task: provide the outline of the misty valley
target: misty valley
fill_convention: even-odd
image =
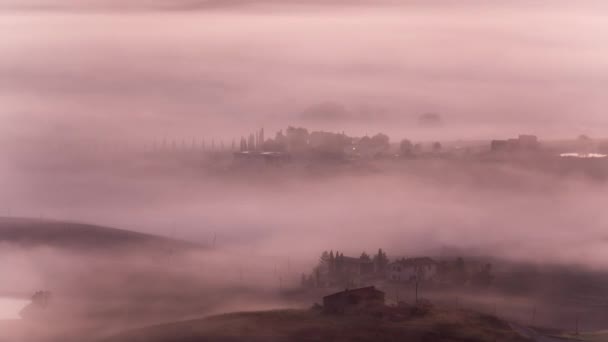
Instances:
[[[377,338],[388,340],[415,333],[411,338],[535,339],[545,335],[576,339],[605,327],[608,274],[603,266],[603,223],[589,219],[603,212],[608,159],[565,157],[559,151],[601,151],[604,142],[582,138],[566,141],[543,141],[529,135],[510,140],[412,143],[408,139],[393,143],[387,135],[356,137],[291,127],[266,140],[262,129],[232,145],[202,141],[181,145],[168,140],[120,149],[90,145],[48,160],[21,161],[21,175],[33,180],[31,193],[19,187],[9,188],[11,208],[0,221],[1,258],[5,276],[1,286],[3,323],[7,337],[29,341],[132,341],[251,340],[340,340],[334,320],[370,317],[371,331],[384,330]],[[382,305],[327,312],[327,295],[372,287],[382,294]],[[401,322],[418,327],[413,331],[395,332],[386,322]],[[444,337],[434,335],[437,330],[420,327],[449,325]],[[175,331],[171,322],[192,333],[151,333],[160,330]],[[479,320],[473,332],[461,331],[470,319]],[[265,328],[247,327],[258,319]],[[237,316],[223,316],[232,312],[250,312]]]
[[[604,90],[608,77],[608,2],[601,0],[572,1],[392,0],[0,0],[0,342],[608,342],[608,99]]]

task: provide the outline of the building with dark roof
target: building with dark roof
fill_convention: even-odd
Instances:
[[[377,289],[373,286],[349,290],[350,289],[326,296],[323,299],[324,312],[329,313],[353,313],[373,309],[380,308],[385,305],[385,293]]]
[[[532,151],[538,149],[540,145],[537,136],[533,135],[519,135],[517,139],[499,140],[492,140],[490,146],[491,150],[495,152],[504,151],[512,152],[517,151]]]

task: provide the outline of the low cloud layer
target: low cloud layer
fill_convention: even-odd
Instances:
[[[376,166],[362,173],[343,170],[298,170],[300,166],[289,169],[267,169],[264,175],[251,174],[246,170],[231,176],[209,176],[181,172],[159,173],[152,168],[129,171],[117,166],[102,170],[83,169],[77,172],[39,171],[9,175],[11,180],[4,185],[1,210],[14,216],[51,218],[94,223],[167,236],[209,246],[215,242],[223,248],[248,255],[288,257],[303,264],[314,263],[319,252],[326,249],[341,249],[353,255],[383,247],[393,256],[427,254],[438,255],[446,251],[461,251],[466,254],[487,255],[534,263],[584,264],[593,268],[605,268],[606,234],[603,225],[603,204],[606,199],[606,184],[575,176],[561,176],[513,166],[503,166],[474,162],[468,165],[423,160],[395,166]]]
[[[130,313],[122,307],[143,296],[159,300],[136,300],[135,308],[160,314],[130,323],[136,325],[198,314],[248,308],[242,302],[253,299],[252,308],[293,305],[276,300],[277,289],[298,283],[300,272],[310,272],[322,250],[336,250],[354,256],[384,248],[391,258],[427,255],[435,257],[476,256],[534,264],[576,265],[607,271],[606,182],[588,176],[605,172],[601,161],[583,160],[566,165],[562,160],[499,163],[486,160],[363,160],[343,165],[296,161],[283,167],[236,165],[231,158],[197,151],[149,154],[152,144],[163,141],[184,151],[191,143],[226,144],[264,126],[267,138],[289,125],[359,136],[386,132],[394,143],[405,137],[415,142],[443,141],[476,142],[536,132],[542,141],[587,135],[593,138],[605,137],[607,127],[608,31],[605,3],[503,1],[499,4],[482,1],[275,1],[174,1],[154,0],[126,1],[4,0],[0,4],[0,215],[93,223],[184,240],[205,247],[200,253],[169,254],[160,261],[134,252],[121,257],[78,256],[49,246],[26,251],[0,243],[0,265],[8,270],[0,294],[22,294],[44,288],[55,290],[60,300],[81,309],[108,306],[106,314],[122,329]],[[422,113],[437,113],[437,124],[421,125]],[[74,293],[82,290],[85,306]],[[101,281],[90,274],[107,274]],[[89,298],[89,293],[108,295]]]
[[[606,129],[604,83],[607,76],[604,6],[597,1],[575,6],[566,2],[532,5],[514,1],[499,6],[470,2],[461,5],[445,1],[434,5],[392,2],[390,8],[360,3],[356,6],[281,6],[267,1],[254,8],[237,6],[216,11],[60,11],[3,10],[0,31],[0,99],[4,105],[0,112],[0,147],[7,157],[0,168],[6,186],[4,211],[89,221],[166,234],[167,226],[195,241],[220,230],[231,241],[249,241],[252,246],[282,253],[294,249],[289,242],[309,239],[300,252],[307,254],[324,240],[329,249],[356,233],[364,237],[352,246],[353,251],[394,242],[394,250],[423,245],[489,246],[516,258],[515,246],[527,244],[526,255],[547,258],[558,251],[562,260],[600,260],[603,238],[591,217],[600,216],[601,186],[568,183],[514,170],[493,170],[485,165],[436,171],[428,165],[439,180],[446,176],[455,184],[447,187],[408,173],[318,182],[295,182],[284,189],[263,182],[258,188],[233,186],[229,180],[193,180],[194,186],[169,179],[129,179],[131,170],[123,175],[106,169],[77,174],[73,170],[36,168],[36,160],[63,159],[83,143],[103,146],[121,141],[142,145],[168,137],[187,141],[204,138],[229,141],[262,126],[270,132],[290,124],[305,124],[313,129],[343,131],[355,135],[385,131],[395,140],[486,139],[536,131],[542,138],[573,137],[583,133],[600,137]],[[416,118],[424,112],[441,113],[442,127],[420,127]],[[579,253],[569,232],[577,226],[590,226],[579,242],[593,247]],[[334,103],[342,112],[311,116],[307,110],[320,103]],[[76,8],[62,1],[30,1],[31,6],[50,5]],[[501,182],[530,185],[513,193]],[[480,175],[489,182],[480,189],[470,174]],[[135,4],[142,7],[165,3],[150,1]],[[101,1],[96,4],[110,8],[119,4]],[[535,208],[519,219],[517,215],[527,208]],[[162,214],[149,215],[149,207]]]
[[[565,3],[532,6],[517,2],[491,6],[472,2],[461,5],[446,2],[432,6],[416,3],[393,3],[391,7],[360,5],[286,7],[264,2],[254,9],[238,6],[215,11],[93,12],[2,10],[0,74],[2,134],[24,138],[91,136],[101,139],[136,137],[149,140],[162,135],[211,135],[236,137],[262,125],[273,129],[300,122],[300,114],[315,103],[338,102],[356,115],[331,121],[305,122],[316,128],[363,134],[368,131],[386,131],[395,138],[485,138],[540,131],[547,137],[569,137],[584,133],[598,137],[605,129],[603,85],[607,76],[605,38],[608,27],[602,17],[603,5],[590,2],[576,7]],[[427,111],[442,113],[446,124],[441,130],[422,130],[415,125],[417,116]],[[362,108],[376,109],[366,116],[358,115]],[[66,2],[48,1],[70,8]],[[108,7],[114,3],[98,2]]]

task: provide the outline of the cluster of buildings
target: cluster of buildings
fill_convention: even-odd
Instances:
[[[380,133],[373,136],[353,137],[340,133],[317,131],[309,132],[306,128],[296,127],[288,127],[285,131],[281,130],[272,138],[265,138],[263,129],[250,134],[248,138],[242,137],[239,150],[234,153],[235,159],[248,161],[257,160],[269,162],[280,162],[289,161],[293,158],[309,158],[332,160],[347,160],[389,158],[408,158],[441,157],[456,157],[462,154],[462,148],[457,145],[453,146],[444,146],[438,142],[431,143],[430,147],[425,149],[423,144],[414,144],[406,139],[402,140],[399,145],[391,144],[390,139],[387,135]],[[489,145],[475,147],[481,152],[489,150],[490,153],[535,153],[541,150],[541,145],[537,136],[533,135],[520,135],[516,138],[501,140],[492,140]],[[465,148],[466,156],[476,149],[470,148]]]
[[[491,151],[495,152],[499,152],[506,151],[504,152],[527,151],[534,151],[539,149],[540,145],[539,141],[537,136],[533,135],[519,135],[518,138],[503,140],[491,140]]]
[[[438,273],[438,263],[429,257],[417,257],[415,258],[411,258],[398,260],[389,264],[387,272],[387,276],[388,280],[396,282],[428,281],[435,279]]]
[[[323,310],[325,313],[336,314],[340,314],[366,311],[384,307],[385,303],[385,293],[372,286],[354,289],[348,289],[323,297]]]
[[[240,151],[263,151],[264,149],[265,137],[264,128],[261,129],[250,134],[248,138],[241,137],[240,141],[240,145],[239,147]]]
[[[373,136],[355,137],[350,137],[343,133],[316,131],[310,132],[305,128],[289,126],[286,130],[277,132],[274,138],[265,139],[263,130],[250,134],[248,138],[242,137],[239,150],[234,152],[235,160],[290,161],[293,156],[308,158],[333,159],[340,159],[360,157],[370,157],[379,155],[388,151],[390,147],[389,137],[380,133]]]
[[[491,264],[484,264],[479,261],[470,261],[466,264],[463,258],[457,258],[453,260],[435,260],[429,257],[417,257],[390,259],[381,248],[376,255],[370,256],[364,253],[359,257],[350,257],[337,252],[323,252],[319,263],[309,276],[302,275],[302,287],[321,288],[343,287],[350,288],[367,285],[384,283],[407,284],[424,283],[442,286],[459,286],[464,285],[468,286],[483,287],[489,286],[493,280]]]
[[[438,280],[438,276],[441,270],[441,264],[428,257],[404,258],[390,261],[383,251],[379,250],[378,254],[371,257],[364,253],[359,257],[351,257],[338,253],[334,254],[325,252],[321,258],[321,262],[309,277],[302,275],[302,285],[308,287],[331,287],[354,286],[381,281],[387,281],[401,283],[426,282]]]
[[[154,143],[153,151],[162,151],[185,152],[178,155],[198,155],[198,151],[211,152],[220,152],[233,155],[234,160],[243,162],[286,163],[296,159],[328,161],[334,160],[343,161],[375,159],[472,158],[478,157],[481,159],[498,157],[503,158],[527,156],[594,158],[594,159],[608,157],[608,141],[594,140],[583,135],[574,142],[568,142],[563,144],[551,143],[541,144],[537,135],[522,134],[515,138],[505,139],[496,139],[489,142],[459,142],[443,144],[439,142],[413,143],[406,139],[394,144],[387,135],[380,133],[370,136],[355,137],[347,135],[343,132],[310,131],[306,128],[289,126],[287,129],[278,131],[274,136],[268,137],[262,128],[228,144],[221,141],[211,140],[208,144],[203,140],[199,142],[193,139],[191,145],[183,141],[179,144],[174,140],[169,143],[164,139],[161,144]]]
[[[379,271],[377,264],[379,260],[378,256],[382,255],[381,250],[378,255],[373,259],[365,257],[356,258],[350,257],[343,257],[344,261],[344,271],[353,276],[363,277],[368,276],[378,276],[392,282],[410,283],[411,282],[425,282],[433,280],[438,274],[438,263],[431,258],[425,257],[402,259],[387,263],[380,275],[374,273]],[[323,297],[323,312],[331,314],[341,314],[365,312],[370,312],[383,309],[385,306],[386,294],[374,286],[355,287],[363,284],[351,283],[346,284],[346,289]],[[349,284],[355,288],[348,288]]]

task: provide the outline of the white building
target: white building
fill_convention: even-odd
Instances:
[[[416,280],[423,281],[432,280],[437,274],[437,263],[429,257],[420,257],[418,258],[411,258],[398,260],[389,264],[388,269],[388,278],[390,281],[403,282],[412,282]]]

